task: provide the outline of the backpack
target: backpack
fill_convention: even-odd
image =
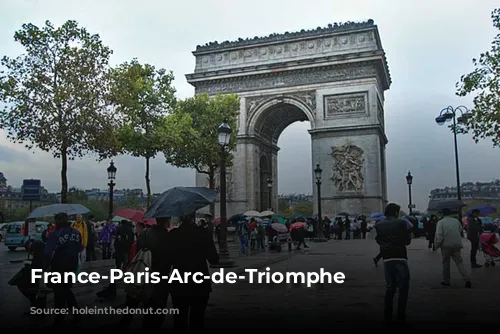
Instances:
[[[134,241],[134,236],[133,231],[132,231],[127,227],[122,226],[118,229],[117,234],[117,244],[125,250],[130,250],[131,247]]]
[[[127,295],[138,301],[143,302],[147,302],[151,297],[153,292],[154,284],[150,283],[145,283],[144,277],[142,277],[141,281],[134,280],[134,283],[125,284],[125,291]],[[138,250],[134,258],[128,267],[127,271],[133,274],[136,279],[139,273],[144,273],[146,268],[151,269],[152,263],[152,254],[151,250],[145,247]],[[147,236],[149,229],[144,232],[145,234],[145,244],[147,247]]]

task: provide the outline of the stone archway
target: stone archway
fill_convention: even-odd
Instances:
[[[332,215],[341,211],[370,213],[379,212],[387,201],[385,150],[384,93],[389,87],[391,82],[386,60],[376,25],[371,20],[367,22],[330,25],[326,28],[296,33],[276,34],[267,37],[198,46],[194,54],[196,58],[195,72],[186,76],[188,80],[195,88],[196,93],[207,92],[211,95],[222,93],[237,93],[240,97],[240,114],[237,132],[237,145],[233,167],[228,171],[232,177],[231,197],[228,203],[228,214],[234,214],[253,209],[262,209],[268,191],[262,179],[268,175],[273,179],[273,206],[277,208],[277,156],[279,149],[277,145],[279,136],[286,127],[295,121],[309,121],[311,125],[312,165],[320,164],[323,170],[322,200],[323,214]],[[203,176],[197,175],[197,185],[206,184]]]

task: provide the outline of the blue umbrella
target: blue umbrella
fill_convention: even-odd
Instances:
[[[51,204],[53,205],[42,206],[38,207],[32,211],[28,218],[28,219],[32,218],[36,218],[54,216],[59,213],[65,213],[68,215],[72,215],[85,214],[91,211],[84,206],[80,204]]]
[[[382,213],[372,213],[370,216],[371,219],[375,220],[379,220],[379,219],[384,217],[384,214]]]
[[[497,209],[494,207],[486,205],[479,205],[481,206],[476,206],[471,208],[467,211],[466,215],[470,215],[474,210],[479,210],[480,212],[480,216],[484,217],[488,216],[497,212]]]
[[[216,192],[211,189],[203,187],[175,187],[164,192],[159,197],[144,215],[144,218],[180,217],[188,215],[214,202],[216,197]]]

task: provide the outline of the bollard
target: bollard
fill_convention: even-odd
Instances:
[[[288,251],[291,252],[292,250],[292,242],[291,238],[288,238],[287,243],[288,241]]]

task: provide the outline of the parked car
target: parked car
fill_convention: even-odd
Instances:
[[[14,251],[20,247],[27,249],[29,248],[29,244],[31,241],[42,240],[42,236],[49,224],[48,222],[38,221],[35,222],[35,230],[31,232],[31,236],[25,235],[26,223],[23,221],[17,221],[8,223],[5,235],[5,245],[9,250]]]
[[[3,223],[1,224],[0,225],[0,242],[5,240],[5,235],[8,225],[8,223]]]

